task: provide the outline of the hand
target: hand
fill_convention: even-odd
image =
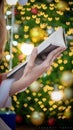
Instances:
[[[35,64],[35,60],[38,54],[38,52],[37,48],[33,48],[35,49],[33,50],[29,60],[24,70],[24,72],[21,78],[13,83],[10,90],[10,96],[14,95],[16,92],[24,91],[26,87],[27,87],[39,77],[48,69],[49,69],[54,60],[62,53],[60,52],[62,52],[67,48],[65,48],[60,47],[56,49],[49,54],[48,55],[47,57],[41,64],[37,65]]]
[[[48,55],[46,59],[39,65],[37,65],[35,64],[35,60],[37,56],[38,52],[37,48],[33,48],[35,49],[33,50],[27,65],[26,65],[23,76],[22,75],[23,80],[25,78],[27,83],[25,84],[29,85],[30,84],[40,76],[48,69],[49,69],[54,60],[62,53],[60,52],[62,52],[67,48],[60,47],[56,49],[49,54]]]

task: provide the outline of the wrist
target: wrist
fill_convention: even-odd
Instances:
[[[12,83],[10,91],[9,95],[10,93],[10,96],[12,96],[16,93],[18,93],[24,89],[26,88],[26,82],[27,81],[23,80],[22,76],[20,79]]]

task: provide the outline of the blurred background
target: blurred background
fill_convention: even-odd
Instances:
[[[0,63],[0,71],[1,73],[10,71],[11,69],[20,63],[24,62],[33,49],[33,47],[37,46],[53,33],[55,31],[59,28],[57,27],[62,27],[65,29],[65,33],[67,45],[67,49],[62,53],[62,56],[58,57],[52,65],[50,69],[46,72],[39,78],[35,81],[23,92],[19,94],[16,93],[12,98],[13,106],[9,109],[1,109],[0,111],[3,112],[11,111],[16,113],[16,116],[15,121],[17,125],[21,125],[36,126],[40,128],[38,129],[47,128],[51,128],[51,127],[55,129],[56,127],[69,130],[72,129],[73,117],[73,1],[71,0],[10,0],[6,0],[5,3],[5,15],[7,34],[7,44],[6,46],[3,60]]]

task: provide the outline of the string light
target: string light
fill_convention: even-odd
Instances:
[[[6,55],[6,58],[9,62],[10,58],[10,55]]]
[[[53,19],[54,20],[58,23],[59,23],[60,18],[63,14],[64,16],[64,12],[60,10],[57,10],[56,13],[55,17],[52,16],[52,17],[44,12],[43,10],[46,10],[47,12],[48,5],[47,8],[45,4],[41,4],[37,5],[39,4],[33,5],[33,6],[38,8],[39,12],[37,15],[33,15],[33,14],[29,16],[30,15],[26,15],[26,12],[31,10],[32,9],[28,7],[31,6],[30,3],[27,3],[27,7],[25,8],[21,7],[23,6],[18,5],[17,8],[18,12],[17,12],[19,16],[19,11],[20,13],[20,20],[17,20],[16,23],[17,24],[22,24],[23,21],[24,23],[25,21],[24,28],[23,32],[24,30],[23,36],[23,40],[25,39],[26,42],[27,39],[26,38],[30,38],[28,33],[30,29],[30,25],[26,23],[26,22],[30,22],[31,19],[34,19],[36,24],[38,24],[41,28],[45,28],[46,29],[47,27],[47,33],[49,34],[53,33],[54,29],[55,31],[59,25],[53,27],[51,23],[53,23]],[[50,95],[52,100],[48,100],[44,97],[43,99],[42,94],[42,93],[38,92],[38,94],[33,93],[32,96],[36,96],[34,98],[35,103],[36,101],[36,106],[38,102],[38,105],[43,109],[41,110],[45,111],[48,109],[46,107],[45,109],[44,103],[46,103],[47,102],[50,107],[49,106],[48,110],[51,111],[51,115],[52,115],[52,111],[55,112],[54,109],[59,108],[58,111],[65,110],[66,108],[67,107],[61,108],[63,107],[62,105],[63,101],[61,100],[63,97],[64,92],[63,94],[63,92],[58,90],[54,91],[53,91],[54,89],[52,85],[50,86],[46,85],[44,86],[43,84],[43,90],[42,88],[43,93],[44,93]],[[68,63],[69,62],[68,59],[64,58],[66,59],[61,60],[61,58],[59,58],[58,61],[53,63],[53,67],[47,72],[47,74],[46,76],[46,72],[43,77],[44,78],[46,78],[47,75],[50,75],[52,72],[53,68],[57,68],[61,71],[62,71],[66,68],[61,64],[63,63],[64,65]],[[17,45],[19,46],[17,42],[18,41],[19,41],[21,37],[19,33],[20,32],[15,32],[14,37],[17,40],[15,41],[13,40],[12,44],[13,46],[17,46]],[[68,28],[67,34],[67,38],[68,40],[72,40],[73,38],[73,36],[71,36],[69,35],[73,34],[73,30],[70,28],[69,30]],[[56,5],[50,4],[50,9],[52,13],[52,10],[54,10],[55,6]],[[72,54],[72,49],[71,47],[71,52],[67,53],[66,52],[65,56],[68,54],[69,57],[71,57],[73,53]],[[28,102],[23,104],[23,108],[24,106],[25,108],[29,106],[29,103]],[[65,23],[67,27],[71,26],[71,23],[67,21]],[[68,100],[65,102],[66,106],[70,103],[72,99],[71,98],[68,102]],[[7,10],[6,17],[7,17],[12,14],[12,12],[8,12]],[[57,105],[60,105],[61,107],[60,109],[58,106],[54,105],[55,101],[58,101]],[[20,105],[21,104],[19,100],[19,103],[14,97],[14,101],[17,102],[15,103]],[[61,87],[57,87],[61,90],[63,89],[64,91],[64,86],[59,86]],[[26,49],[25,47],[23,48],[22,46],[23,50],[27,50],[29,52],[28,46]],[[33,98],[31,97],[27,97],[27,100],[29,101]],[[28,108],[32,111],[36,109],[32,107]],[[64,118],[61,113],[58,113],[62,115],[59,115],[59,118]],[[28,94],[31,92],[28,90],[24,91]],[[25,116],[28,118],[30,118],[30,115],[28,114]],[[6,54],[6,61],[8,56],[9,57],[11,56],[7,54]],[[42,17],[43,22],[41,22],[41,18],[43,15],[43,19]],[[73,42],[71,42],[70,44],[72,47],[73,43]],[[3,66],[0,66],[1,69],[4,69]],[[29,2],[33,2],[36,0],[32,0]],[[46,83],[47,85],[49,81],[45,81]],[[13,0],[11,1],[9,0],[9,1],[11,4]],[[7,24],[7,26],[7,31],[9,28]],[[13,31],[16,26],[16,25],[15,25],[13,29]],[[55,2],[58,2],[58,0],[55,0]],[[12,47],[12,51],[14,54],[14,52]],[[67,7],[66,10],[69,10]],[[71,61],[72,63],[73,65],[73,61]],[[15,31],[17,29],[16,27]],[[27,56],[28,54],[28,53],[26,54]],[[20,107],[18,106],[17,106],[15,107]],[[14,108],[11,109],[14,110]],[[25,53],[25,51],[23,52]],[[11,27],[10,28],[11,30]],[[73,70],[72,71],[73,73]]]
[[[11,15],[13,13],[11,11],[7,11],[6,14],[7,15]]]
[[[16,46],[17,46],[18,42],[17,41],[13,41],[13,45]]]
[[[58,101],[62,99],[63,97],[63,91],[59,90],[58,89],[59,85],[55,84],[54,86],[54,90],[51,94],[51,99],[55,101]]]
[[[6,0],[7,4],[11,5],[15,5],[16,4],[18,0],[13,0],[9,1],[11,0]]]
[[[57,101],[61,100],[63,97],[63,92],[61,91],[54,91],[53,93],[52,91],[51,98],[52,100]]]

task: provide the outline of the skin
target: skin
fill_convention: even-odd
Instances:
[[[47,71],[47,69],[49,69],[53,62],[66,48],[60,47],[51,52],[47,57],[40,65],[36,65],[35,63],[35,59],[36,59],[38,53],[38,49],[35,47],[32,52],[29,60],[27,65],[26,66],[23,74],[21,78],[18,80],[14,82],[13,83],[11,87],[9,95],[12,96],[16,93],[17,93],[22,90],[29,86],[33,81],[37,80],[37,78],[41,76],[43,73]],[[0,59],[2,58],[5,46],[6,40],[6,33],[4,15],[4,10],[3,12],[4,8],[4,0],[1,0],[0,3]],[[5,74],[1,74],[4,81],[6,78],[7,73],[3,73]]]
[[[47,57],[46,60],[42,61],[44,62],[39,65],[35,65],[35,59],[37,56],[38,51],[37,48],[33,48],[35,49],[33,50],[28,63],[25,68],[24,72],[21,78],[17,81],[12,84],[10,92],[10,96],[14,95],[15,93],[19,91],[24,89],[30,85],[33,81],[37,80],[37,78],[43,74],[45,72],[46,72],[47,69],[49,69],[53,62],[61,53],[61,52],[65,50],[65,48],[60,47],[50,53]]]

